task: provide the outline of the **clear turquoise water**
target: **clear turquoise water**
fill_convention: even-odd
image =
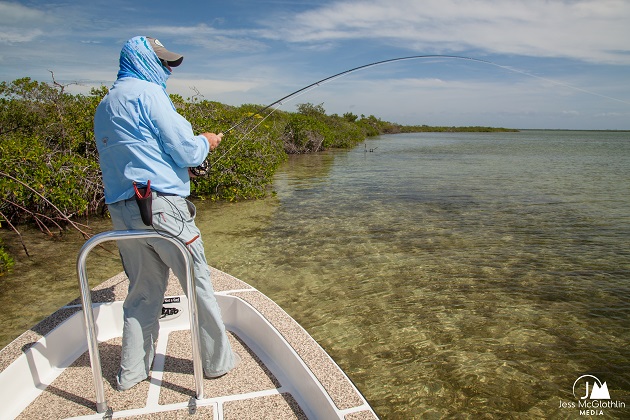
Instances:
[[[198,203],[198,218],[211,264],[247,281],[274,299],[305,327],[339,363],[383,418],[578,418],[579,411],[560,407],[560,402],[573,402],[572,383],[586,372],[607,381],[612,400],[630,401],[630,133],[600,132],[525,131],[518,133],[432,133],[386,136],[368,141],[353,150],[292,157],[276,176],[275,196],[261,201],[237,203]],[[11,316],[2,321],[3,331],[18,330],[47,306],[60,306],[78,295],[73,263],[82,240],[69,238],[47,255],[43,244],[37,258],[17,261],[18,274],[1,283],[0,304]],[[105,267],[101,277],[121,270],[115,256],[103,252],[94,257],[94,267]],[[27,286],[30,294],[39,296],[38,305],[20,301]],[[625,418],[630,411],[605,409],[607,418]],[[107,223],[94,222],[95,231],[108,229]]]
[[[574,418],[580,412],[560,408],[560,401],[573,401],[572,384],[586,372],[607,380],[613,398],[630,399],[630,133],[612,133],[528,131],[519,133],[395,135],[372,140],[351,151],[292,157],[277,177],[275,199],[253,218],[246,209],[231,256],[217,255],[226,270],[250,281],[285,307],[338,360],[383,418],[470,417]],[[606,410],[606,415],[622,417],[630,412]],[[221,241],[232,241],[227,231]]]

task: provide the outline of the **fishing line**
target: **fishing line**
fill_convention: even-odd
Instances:
[[[401,57],[374,62],[349,69],[327,77],[310,84],[295,91],[265,106],[259,108],[252,114],[242,119],[223,132],[224,135],[235,129],[269,109],[277,105],[273,110],[269,113],[256,125],[242,136],[225,152],[216,159],[213,163],[217,163],[226,156],[228,152],[244,141],[263,121],[274,113],[281,105],[302,95],[324,84],[359,70],[371,67],[399,61],[418,59],[440,58],[466,60],[495,65],[495,64],[489,61],[470,57],[453,55],[420,55]],[[196,176],[202,176],[208,173],[210,164],[207,159],[203,164],[195,168],[191,168],[191,172]]]
[[[417,55],[383,60],[359,66],[333,75],[322,79],[297,90],[257,110],[255,113],[259,113],[263,112],[277,104],[281,104],[285,101],[297,95],[301,96],[303,94],[321,85],[359,70],[374,66],[400,61],[416,59],[441,58],[467,60],[479,62],[487,64],[495,64],[489,61],[469,57],[452,55]],[[248,116],[235,124],[224,132],[226,133],[238,127],[253,116]]]
[[[241,138],[235,143],[233,144],[218,157],[214,162],[215,164],[219,161],[224,157],[247,137],[257,128],[278,109],[282,105],[278,103],[278,106],[274,108],[272,112],[269,113],[263,117],[261,117],[260,121],[254,126],[243,134]],[[234,125],[223,133],[224,134],[228,132],[237,127],[237,125]],[[259,115],[259,113],[257,112],[252,115]],[[242,125],[242,121],[237,124]],[[250,118],[248,116],[245,120],[245,121]],[[206,169],[207,171],[207,164]]]
[[[630,106],[630,102],[617,98],[598,93],[564,83],[560,82],[533,74],[517,69],[507,66],[497,64],[495,63],[489,62],[487,63],[503,69],[520,74],[534,78],[560,86],[584,93],[619,102]]]
[[[162,196],[157,197],[161,199],[168,204],[171,208],[172,213],[162,212],[158,213],[158,217],[163,217],[164,214],[168,215],[178,222],[181,222],[181,227],[178,233],[173,236],[179,237],[182,234],[185,227],[185,217],[181,210],[173,203],[169,200]],[[166,235],[161,233],[161,231],[156,228],[152,223],[151,226],[155,232],[161,236],[168,236],[173,234],[165,230],[167,233]],[[176,210],[180,217],[175,213]]]
[[[258,123],[250,129],[244,133],[242,137],[237,142],[232,145],[221,155],[213,162],[216,163],[222,159],[226,155],[246,138],[268,118],[284,104],[283,100],[279,100],[258,110],[251,115],[243,119],[226,130],[222,133],[224,134],[238,127],[248,120],[263,112],[272,107],[273,107],[273,110],[260,119]],[[315,83],[291,94],[282,98],[287,101],[293,100],[309,92],[319,86],[321,83]],[[333,80],[332,78],[328,80],[327,81]],[[337,75],[338,77],[342,76]]]
[[[505,70],[537,79],[560,86],[596,96],[630,105],[630,102],[619,99],[580,88],[550,79],[532,74],[528,72],[492,62],[488,60],[464,56],[432,54],[430,55],[418,55],[394,58],[379,61],[352,68],[327,77],[310,84],[295,91],[265,106],[262,106],[250,115],[242,119],[222,133],[226,134],[235,129],[269,109],[274,107],[272,111],[265,116],[259,123],[249,130],[212,163],[216,164],[226,156],[228,152],[244,141],[262,122],[268,118],[281,106],[285,103],[298,97],[322,85],[357,71],[371,67],[400,61],[420,59],[450,59],[472,61],[497,67]],[[208,171],[209,164],[207,160],[202,165],[196,168],[190,168],[195,175],[205,175]]]

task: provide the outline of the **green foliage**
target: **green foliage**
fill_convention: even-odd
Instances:
[[[278,125],[287,118],[284,113],[277,112],[269,116],[262,116],[254,112],[262,107],[250,104],[234,107],[216,102],[194,100],[174,102],[179,112],[190,122],[195,132],[206,132],[225,133],[220,146],[208,156],[210,165],[208,175],[192,179],[191,194],[199,198],[216,200],[220,199],[232,201],[264,197],[278,166],[286,157],[278,131]]]
[[[456,126],[439,126],[417,125],[412,126],[400,126],[400,133],[427,132],[516,132],[519,130],[504,128],[496,127],[474,126],[454,127]]]
[[[91,90],[90,95],[72,95],[65,92],[67,86],[57,83],[53,78],[53,83],[44,83],[25,78],[0,83],[0,219],[15,224],[34,221],[43,231],[53,224],[61,229],[73,216],[94,214],[99,211],[104,196],[93,132],[93,118],[96,107],[109,90],[105,87]],[[210,164],[208,176],[193,178],[191,192],[193,196],[204,199],[242,200],[265,196],[278,166],[290,153],[309,153],[331,148],[350,148],[368,137],[381,134],[415,131],[430,131],[428,126],[404,127],[381,120],[373,115],[360,117],[351,113],[327,115],[322,104],[301,103],[296,114],[272,109],[258,115],[261,105],[247,104],[237,107],[205,100],[198,94],[186,100],[178,94],[170,96],[176,108],[189,122],[196,133],[207,132],[226,133],[220,146],[207,158]]]
[[[93,90],[90,96],[66,94],[64,86],[55,83],[51,85],[22,78],[11,83],[1,82],[0,87],[0,186],[0,216],[14,224],[33,221],[46,231],[51,224],[61,228],[69,217],[95,212],[102,195],[102,187],[93,135],[93,116],[96,107],[106,92],[105,88]]]
[[[0,239],[0,277],[10,272],[14,264],[14,262],[10,255],[6,252],[2,246],[2,242]]]
[[[358,116],[352,113],[348,112],[343,114],[343,118],[347,121],[353,123],[357,121],[358,117]]]
[[[399,125],[384,121],[372,115],[365,117],[365,115],[361,115],[360,119],[357,121],[357,125],[360,126],[367,136],[374,136],[382,134],[396,134],[401,132],[401,126]]]
[[[330,136],[328,128],[323,121],[314,116],[299,114],[295,114],[290,117],[284,131],[284,139],[285,149],[289,153],[294,153],[292,154],[315,152],[323,150],[325,137]]]
[[[309,153],[331,148],[349,148],[364,140],[368,136],[382,134],[376,130],[367,130],[359,124],[355,123],[357,117],[352,114],[346,114],[342,117],[335,115],[327,115],[322,105],[314,105],[308,103],[298,105],[298,113],[290,116],[283,135],[286,153]]]
[[[323,109],[323,104],[315,105],[308,103],[304,103],[302,104],[298,104],[297,109],[298,109],[298,113],[303,115],[310,116],[316,118],[322,119],[326,117],[326,113],[324,107]]]
[[[358,124],[349,121],[344,117],[334,115],[328,118],[328,124],[330,137],[327,138],[323,145],[327,148],[351,148],[365,139],[368,135]]]

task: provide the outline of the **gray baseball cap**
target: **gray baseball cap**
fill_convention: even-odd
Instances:
[[[172,52],[166,49],[162,43],[157,39],[150,37],[146,37],[154,51],[160,60],[166,61],[170,67],[176,67],[180,65],[183,60],[183,56],[180,54]]]

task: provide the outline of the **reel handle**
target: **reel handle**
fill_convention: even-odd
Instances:
[[[209,171],[210,167],[208,159],[206,158],[203,163],[198,166],[193,168],[189,168],[189,172],[195,177],[202,176],[206,176]],[[220,138],[220,141],[223,137],[225,133],[221,132],[216,135]],[[218,143],[215,147],[210,149],[211,151],[215,149],[218,147]]]

